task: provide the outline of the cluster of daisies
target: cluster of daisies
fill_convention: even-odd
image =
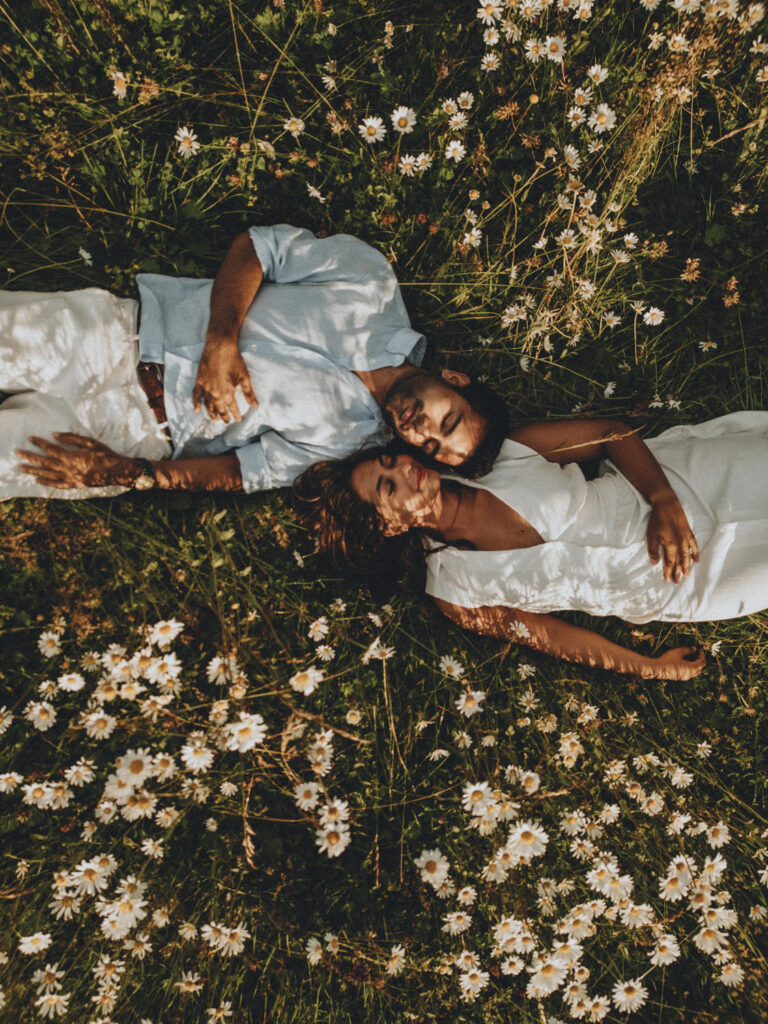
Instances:
[[[563,730],[546,764],[558,770],[550,803],[540,773],[517,764],[499,765],[490,778],[466,781],[461,791],[461,805],[467,816],[465,827],[482,838],[506,830],[504,839],[483,863],[459,868],[466,877],[455,881],[450,860],[438,846],[422,850],[414,862],[422,881],[431,887],[439,899],[455,904],[442,915],[442,933],[457,941],[459,948],[438,960],[438,973],[457,974],[460,998],[472,1002],[498,977],[520,977],[526,997],[538,1001],[557,994],[572,1019],[600,1021],[614,1008],[627,1014],[642,1007],[649,998],[653,969],[667,967],[684,955],[708,957],[718,983],[735,989],[746,977],[738,955],[748,950],[740,933],[745,929],[724,879],[729,865],[722,851],[731,842],[731,828],[722,821],[697,820],[686,809],[686,793],[694,784],[695,772],[651,752],[604,764],[602,781],[612,798],[590,809],[583,800],[584,786],[577,784],[579,807],[563,810],[562,773],[576,770],[590,732],[599,726],[599,708],[571,697],[564,710],[575,716],[576,729]],[[615,980],[609,992],[589,991],[590,970],[581,962],[593,942],[623,947],[639,969],[637,978]],[[635,831],[645,830],[645,819],[660,819],[671,848],[665,872],[653,875],[664,837],[649,820],[647,839],[634,845],[639,861],[631,874],[611,843],[611,829],[626,821]],[[486,692],[465,688],[455,703],[459,717],[478,725],[483,748],[497,745],[495,733],[484,728]],[[556,715],[535,715],[540,703],[530,686],[518,697],[522,712],[515,725],[547,734],[558,731]],[[505,912],[506,894],[535,883],[536,914],[524,919]],[[439,667],[452,680],[463,680],[464,668],[456,659],[445,657]],[[758,897],[748,916],[756,926],[768,922],[765,901]],[[463,727],[453,734],[457,748],[468,750],[475,740]],[[566,854],[575,867],[560,879],[551,876]],[[768,866],[763,865],[754,881],[768,887]],[[529,665],[519,665],[518,674],[523,681],[535,672]],[[712,748],[703,741],[696,754],[703,761]],[[759,849],[756,860],[768,861],[768,850]],[[489,919],[494,922],[490,934],[484,933]],[[642,855],[653,850],[652,862]]]
[[[146,885],[131,875],[118,882],[109,901],[106,891],[109,877],[118,865],[111,854],[102,854],[84,866],[79,864],[64,881],[65,871],[54,874],[54,891],[63,884],[74,886],[79,892],[79,901],[92,896],[97,907],[111,901],[125,920],[128,932],[147,916]],[[101,953],[91,971],[93,991],[89,998],[98,1021],[105,1024],[124,994],[121,990],[127,967],[126,956]],[[64,990],[64,981],[67,973],[60,960],[38,968],[31,974],[31,983],[36,993],[34,1004],[40,1016],[46,1019],[54,1019],[67,1015],[72,994]],[[251,934],[243,924],[227,925],[212,921],[199,928],[193,922],[182,922],[177,929],[182,943],[202,938],[212,953],[230,957],[241,955]],[[123,940],[122,949],[130,959],[142,961],[153,951],[156,936],[147,930],[142,930]],[[17,947],[20,954],[31,958],[48,951],[53,941],[50,933],[38,932],[18,939]],[[203,987],[198,972],[184,971],[174,986],[181,993],[199,993]],[[156,932],[166,929],[170,920],[168,908],[160,904],[151,915],[149,927]],[[232,1016],[230,1002],[220,1006],[207,1008],[208,1021],[224,1020]],[[2,954],[3,964],[9,961],[8,954]],[[0,1008],[4,998],[0,990]]]
[[[292,793],[298,809],[309,816],[309,822],[315,829],[316,843],[320,852],[331,858],[338,857],[346,850],[351,840],[348,803],[338,798],[332,798],[328,792],[327,779],[333,767],[333,729],[325,729],[308,735],[306,757],[312,777],[310,781],[297,782]],[[330,616],[323,615],[311,622],[307,631],[308,638],[315,642],[314,658],[321,663],[330,663],[336,658],[336,645],[332,642],[332,629],[342,629],[347,603],[337,598],[330,605]],[[304,697],[311,696],[326,679],[325,670],[314,663],[290,676],[289,685],[294,691]],[[372,661],[387,661],[394,653],[394,648],[381,643],[381,637],[377,636],[360,657],[362,664],[367,665]],[[299,740],[307,732],[308,722],[294,715],[284,729],[284,737],[289,741]],[[381,613],[370,612],[367,617],[376,629],[381,629],[392,612],[391,605],[384,605]],[[359,707],[352,705],[346,710],[345,719],[347,725],[357,727],[362,721],[363,715]]]

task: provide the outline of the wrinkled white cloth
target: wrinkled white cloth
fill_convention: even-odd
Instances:
[[[153,459],[169,458],[171,447],[163,436],[138,379],[137,301],[117,297],[101,289],[89,288],[77,291],[44,293],[21,291],[0,291],[0,391],[12,394],[0,404],[0,500],[16,497],[79,498],[116,495],[126,490],[119,486],[61,490],[39,485],[32,476],[19,471],[16,449],[37,451],[28,439],[31,434],[50,439],[55,431],[74,432],[100,440],[123,455]]]
[[[469,485],[486,489],[529,521],[546,542],[533,548],[505,551],[475,551],[434,545],[428,559],[427,593],[463,607],[502,606],[543,613],[574,609],[602,616],[613,615],[634,623],[653,621],[707,621],[747,615],[768,608],[768,412],[739,412],[699,424],[675,427],[647,441],[683,505],[697,539],[700,555],[689,576],[678,584],[664,582],[661,564],[651,565],[645,535],[651,507],[609,461],[602,464],[600,477],[587,483],[576,465],[559,466],[518,442],[506,441],[491,473]]]

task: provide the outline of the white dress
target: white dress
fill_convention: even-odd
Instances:
[[[678,584],[664,582],[661,563],[652,566],[647,549],[646,529],[651,507],[609,461],[602,464],[600,477],[588,483],[575,463],[561,467],[518,442],[505,441],[491,474],[468,485],[486,489],[524,517],[539,533],[546,543],[530,548],[504,551],[467,550],[430,544],[426,591],[462,607],[503,606],[541,613],[570,610],[620,617],[630,622],[716,620],[746,615],[768,608],[768,412],[739,412],[696,425],[675,427],[647,441],[684,507],[699,546],[700,561],[694,564],[690,576]]]

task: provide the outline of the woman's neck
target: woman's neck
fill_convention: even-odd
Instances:
[[[465,539],[470,539],[467,534],[471,527],[471,512],[473,489],[455,481],[444,481],[441,490],[442,506],[435,526],[445,541],[451,541]]]

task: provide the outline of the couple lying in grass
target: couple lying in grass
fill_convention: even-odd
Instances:
[[[56,293],[0,292],[1,389],[8,394],[0,408],[0,496],[88,497],[149,488],[248,491],[294,484],[300,513],[336,566],[383,576],[405,564],[419,571],[441,610],[468,629],[517,640],[559,657],[652,678],[688,679],[703,669],[703,655],[688,647],[646,658],[550,615],[555,610],[579,610],[638,622],[707,620],[750,614],[768,606],[768,412],[741,412],[695,426],[677,427],[646,443],[633,430],[615,420],[548,421],[510,428],[502,400],[461,372],[431,373],[421,368],[426,339],[412,328],[387,259],[358,239],[342,235],[319,239],[301,228],[254,227],[234,240],[214,281],[140,274],[140,303],[96,289]],[[411,452],[371,447],[385,442],[387,424]],[[588,481],[578,463],[599,461],[599,476]]]

